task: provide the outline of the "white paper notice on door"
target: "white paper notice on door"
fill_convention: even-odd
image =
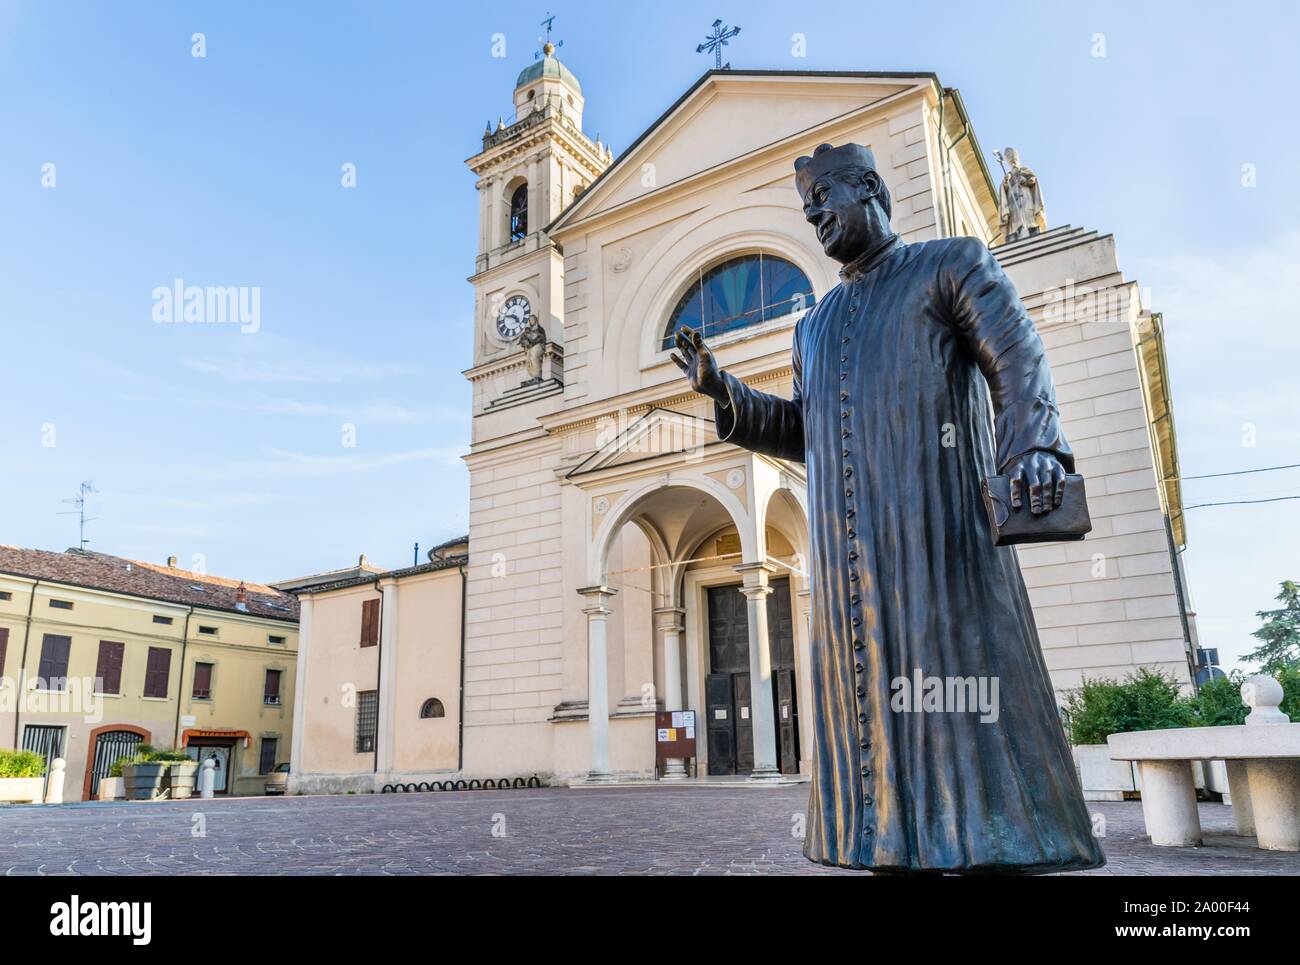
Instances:
[[[680,711],[672,713],[672,726],[676,728],[686,727],[685,714]]]
[[[749,720],[749,707],[742,707],[740,712],[742,720]]]
[[[716,720],[726,720],[728,716],[727,710],[723,709],[715,709],[714,713]]]

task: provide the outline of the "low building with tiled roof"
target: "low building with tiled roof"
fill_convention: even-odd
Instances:
[[[208,609],[243,612],[296,623],[299,617],[296,597],[275,587],[180,569],[175,566],[130,559],[87,550],[69,549],[63,553],[23,548],[0,544],[0,573],[43,579],[81,587],[111,591],[139,597],[198,606]]]
[[[65,801],[97,797],[113,788],[112,763],[145,743],[161,748],[184,747],[192,756],[217,762],[217,793],[262,794],[268,772],[287,762],[291,744],[298,641],[299,603],[295,596],[265,584],[179,569],[173,558],[162,564],[76,549],[59,552],[0,545],[0,747],[26,748],[66,761]]]

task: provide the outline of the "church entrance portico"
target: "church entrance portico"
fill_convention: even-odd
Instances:
[[[621,778],[642,779],[657,769],[664,780],[682,780],[688,776],[685,760],[655,761],[653,711],[695,711],[697,775],[743,774],[760,781],[798,773],[810,750],[798,729],[807,646],[807,623],[798,614],[805,583],[802,565],[806,535],[794,479],[760,458],[723,449],[707,458],[666,471],[598,472],[599,480],[569,477],[591,505],[588,582],[576,591],[586,630],[586,714],[556,717],[561,728],[585,717],[589,763],[583,783],[607,783]],[[628,718],[641,714],[646,721],[631,728]],[[644,683],[638,683],[637,666],[649,671]],[[716,706],[725,684],[726,706]]]

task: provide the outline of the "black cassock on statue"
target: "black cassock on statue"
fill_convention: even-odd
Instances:
[[[812,861],[857,868],[975,871],[1061,870],[1102,865],[1062,729],[1015,551],[995,546],[981,497],[981,480],[1030,450],[1050,451],[1071,472],[1074,458],[1064,438],[1043,345],[1013,286],[984,245],[970,237],[907,245],[896,239],[843,270],[841,282],[795,326],[793,350],[794,392],[791,401],[757,392],[724,372],[731,404],[715,409],[720,438],[751,450],[806,464],[811,532],[812,692],[815,756],[805,853]],[[922,677],[997,679],[999,700],[997,721],[981,722],[981,713],[892,711],[893,681]]]

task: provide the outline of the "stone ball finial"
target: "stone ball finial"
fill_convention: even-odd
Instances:
[[[1278,708],[1284,696],[1281,684],[1274,678],[1264,673],[1246,678],[1241,687],[1242,704],[1251,708],[1251,712],[1247,717],[1245,723],[1250,725],[1265,724],[1283,724],[1290,723],[1289,717]]]

